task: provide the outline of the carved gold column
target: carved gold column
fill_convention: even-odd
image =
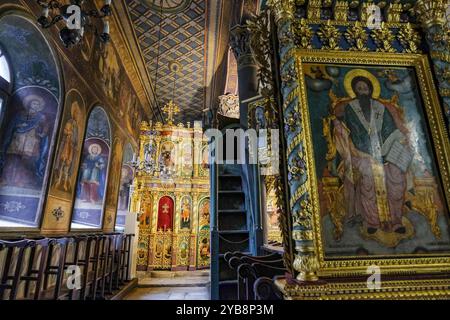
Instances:
[[[179,191],[175,191],[173,198],[174,202],[173,228],[172,241],[172,246],[171,269],[175,271],[179,270],[178,269],[179,256],[178,258],[179,251],[178,248],[179,234],[180,230],[178,222],[182,219],[180,219],[181,213],[181,201],[180,201],[182,196]],[[179,143],[177,143],[177,148],[179,145]]]
[[[432,59],[435,73],[439,86],[439,93],[443,100],[445,113],[449,124],[450,124],[450,34],[449,25],[446,18],[446,10],[449,5],[448,0],[418,0],[415,9],[417,16],[422,25],[430,51],[430,55]]]
[[[189,269],[191,270],[195,270],[197,266],[197,245],[198,241],[197,237],[198,233],[198,208],[199,194],[196,192],[192,194],[192,207],[191,228],[191,232],[189,252],[190,256],[189,257]]]
[[[293,223],[292,233],[295,244],[295,259],[293,263],[294,269],[298,272],[297,279],[301,281],[318,281],[317,272],[319,265],[314,244],[314,238],[310,197],[305,187],[307,176],[307,171],[304,154],[302,123],[299,111],[298,85],[297,76],[293,26],[295,9],[295,0],[269,0],[268,5],[274,14],[278,31],[280,63],[280,74],[282,82],[281,91],[283,99],[283,114],[285,123],[294,123],[294,126],[286,126],[285,133],[288,160],[290,205]]]
[[[193,176],[196,178],[199,177],[199,166],[201,163],[201,156],[202,158],[201,152],[202,142],[201,138],[203,135],[201,128],[196,128],[194,129],[193,150],[193,168],[194,172]]]

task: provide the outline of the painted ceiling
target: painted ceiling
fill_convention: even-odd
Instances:
[[[207,1],[203,0],[125,0],[126,7],[133,27],[135,36],[148,73],[150,77],[160,108],[164,106],[169,100],[173,100],[180,107],[181,111],[175,120],[184,122],[202,119],[202,111],[205,107],[205,66],[206,19]],[[173,64],[182,68],[179,72],[174,72]]]

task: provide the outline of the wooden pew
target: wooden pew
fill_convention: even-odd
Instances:
[[[58,300],[67,299],[71,300],[104,299],[130,280],[129,276],[131,265],[131,246],[134,235],[127,235],[119,233],[111,233],[107,234],[79,234],[71,236],[46,238],[42,237],[32,238],[0,239],[0,253],[3,257],[2,261],[4,265],[0,270],[0,300],[32,299],[37,300]],[[68,279],[76,270],[73,266],[79,268],[81,274],[79,287],[68,286]],[[18,296],[19,289],[23,283],[23,296]],[[69,274],[68,270],[74,271]]]
[[[28,258],[26,262],[26,268],[25,275],[21,276],[20,280],[25,282],[24,291],[24,299],[28,299],[30,294],[30,287],[31,283],[35,283],[35,287],[33,295],[33,300],[40,300],[43,292],[43,288],[42,287],[45,273],[48,262],[49,248],[53,245],[55,240],[50,238],[42,238],[40,239],[29,239],[31,246],[30,252]]]
[[[27,239],[15,240],[17,241],[0,240],[0,252],[5,252],[6,250],[6,255],[3,268],[2,273],[0,280],[0,300],[16,300],[20,282],[21,274],[24,266],[23,262],[26,249],[34,245],[34,243]],[[9,290],[9,295],[5,299],[5,292]],[[15,257],[15,262],[13,265],[13,260]]]
[[[273,278],[265,277],[260,277],[255,281],[254,286],[255,300],[283,300],[283,295],[281,291],[275,286]]]

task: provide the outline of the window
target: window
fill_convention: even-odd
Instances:
[[[0,46],[0,77],[4,80],[9,84],[11,81],[10,67],[4,52]]]
[[[4,106],[6,103],[6,95],[3,95],[0,91],[0,123],[2,123],[3,117],[3,112]]]
[[[9,63],[6,57],[5,52],[0,45],[0,124],[2,123],[4,110],[5,105],[10,93],[11,81],[10,68]]]
[[[20,15],[11,14],[0,17],[0,163],[0,228],[39,227],[40,219],[49,172],[49,161],[56,132],[59,107],[60,85],[57,67],[53,53],[45,39],[33,22]]]
[[[131,194],[130,194],[134,176],[134,170],[130,164],[133,159],[134,155],[134,150],[129,142],[125,147],[123,157],[121,175],[119,191],[117,210],[115,229],[117,231],[123,231],[125,227],[126,218],[129,211],[130,200]]]
[[[95,107],[89,115],[86,131],[86,137],[83,145],[82,156],[78,173],[76,196],[73,212],[71,229],[98,229],[102,228],[102,220],[103,216],[109,163],[110,156],[111,136],[110,126],[108,117],[103,108],[99,107]]]

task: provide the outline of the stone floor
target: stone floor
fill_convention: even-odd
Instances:
[[[141,273],[138,274],[138,287],[131,291],[123,300],[210,300],[210,282],[209,271],[178,272],[160,271],[162,272]]]
[[[142,288],[138,287],[128,294],[123,300],[210,300],[209,286],[204,287],[162,287]]]

